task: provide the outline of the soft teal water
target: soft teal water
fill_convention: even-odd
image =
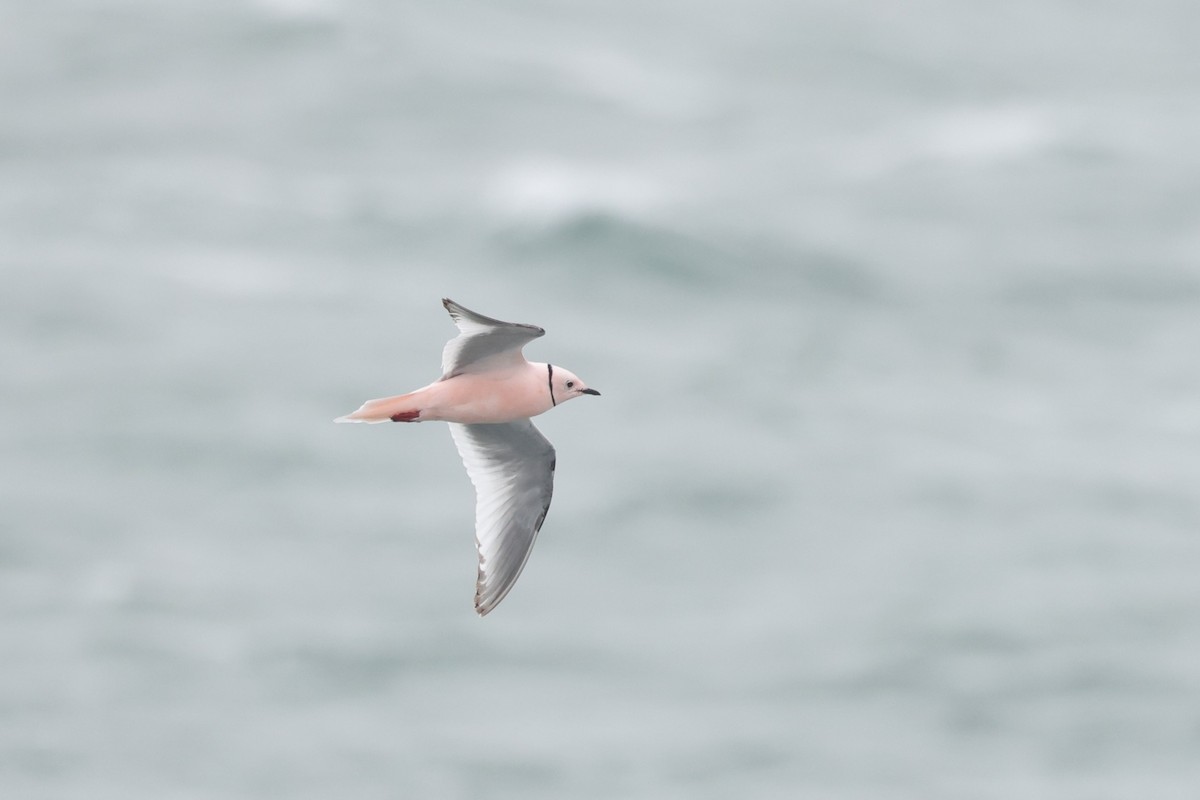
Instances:
[[[1200,19],[1192,3],[820,3],[399,4],[381,1],[75,2],[0,4],[0,797],[58,798],[1193,798],[1200,789],[1200,155]],[[525,576],[493,616],[473,617],[472,491],[442,426],[332,426],[365,398],[412,389],[434,378],[451,325],[438,303],[445,294],[485,313],[548,328],[528,355],[567,366],[605,393],[539,418],[559,452],[555,502]]]

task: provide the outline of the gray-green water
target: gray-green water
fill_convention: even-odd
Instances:
[[[0,4],[0,797],[84,800],[190,798],[1195,798],[1200,789],[1200,65],[1195,4],[1034,2],[464,3],[311,0],[73,3]],[[559,452],[556,500],[525,576],[493,616],[473,616],[472,491],[443,426],[332,426],[365,398],[411,389],[437,377],[441,344],[455,332],[438,301],[444,294],[491,315],[547,327],[528,355],[568,366],[605,393],[539,418]]]

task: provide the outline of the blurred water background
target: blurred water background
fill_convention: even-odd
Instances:
[[[397,3],[384,0],[0,2],[0,796],[17,799],[200,798],[1192,798],[1200,796],[1200,56],[1200,8],[1190,2],[820,2]],[[441,296],[498,317],[546,327],[528,356],[570,367],[604,393],[538,419],[559,452],[555,502],[523,580],[492,616],[473,616],[472,491],[444,425],[332,426],[367,398],[410,390],[437,377],[441,345],[454,333]]]

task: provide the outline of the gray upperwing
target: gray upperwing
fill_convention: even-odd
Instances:
[[[445,345],[442,358],[443,380],[463,372],[479,370],[519,363],[524,360],[521,350],[530,341],[544,335],[545,331],[538,326],[503,322],[472,311],[445,297],[443,303],[461,333]]]
[[[479,559],[475,609],[482,616],[492,610],[507,594],[519,576],[529,556],[551,502],[556,457],[554,448],[527,418],[510,423],[486,424],[449,423],[450,430],[476,492],[476,541]]]

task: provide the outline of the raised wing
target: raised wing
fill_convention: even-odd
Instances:
[[[545,334],[545,330],[537,326],[504,322],[493,319],[469,310],[445,297],[443,303],[461,333],[445,345],[442,358],[443,380],[465,372],[483,371],[518,364],[524,360],[520,350],[530,341]]]
[[[477,494],[476,515],[476,541],[479,557],[475,610],[481,616],[486,615],[506,596],[523,569],[551,502],[555,464],[555,449],[527,418],[510,423],[488,424],[449,424],[452,435]]]

